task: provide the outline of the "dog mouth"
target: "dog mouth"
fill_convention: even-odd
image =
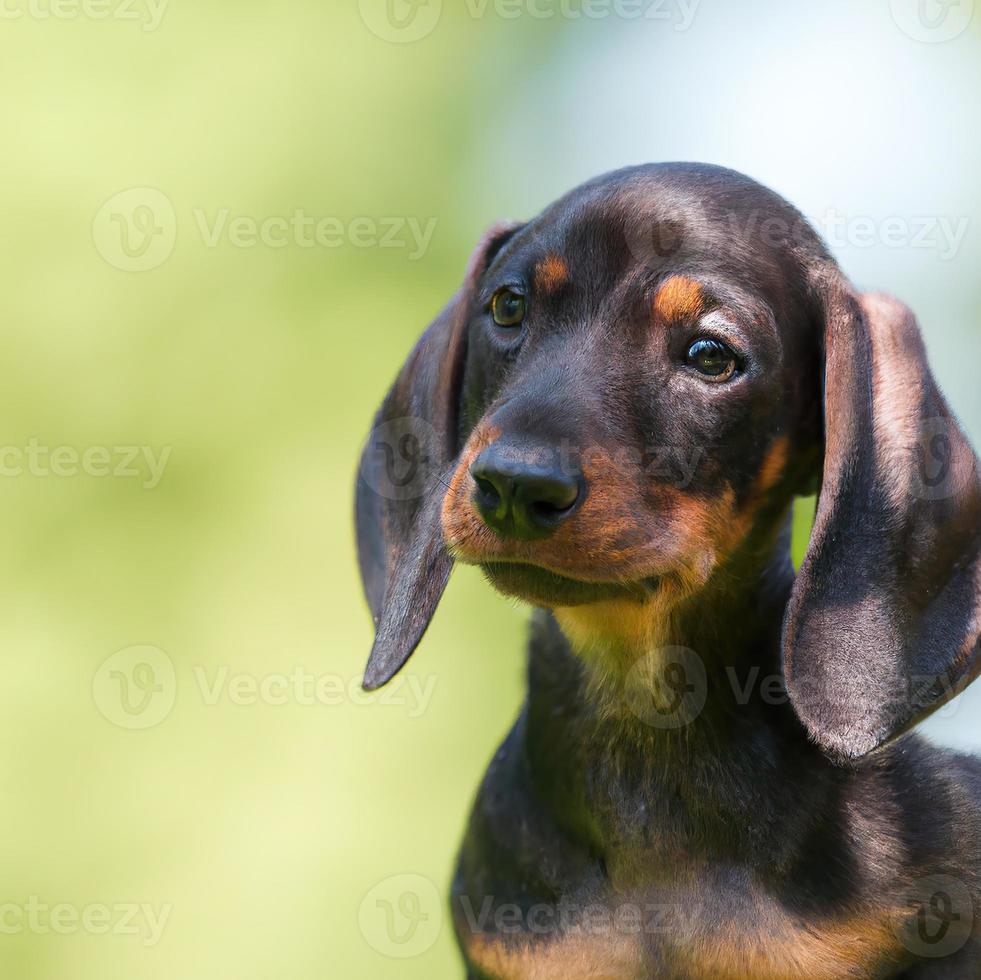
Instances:
[[[485,576],[498,591],[538,606],[549,608],[576,606],[617,599],[631,599],[641,603],[656,590],[659,581],[656,576],[632,582],[596,582],[570,577],[533,564],[523,562],[485,561],[478,564]]]

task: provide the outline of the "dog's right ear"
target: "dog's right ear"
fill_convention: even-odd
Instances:
[[[812,537],[787,609],[784,636],[784,670],[791,702],[813,739],[835,758],[854,761],[898,736],[965,688],[981,671],[981,484],[976,456],[949,409],[931,373],[915,317],[901,302],[879,295],[858,295],[837,271],[824,266],[817,281],[823,315],[825,452],[822,483]]]
[[[361,458],[356,491],[356,525],[361,576],[375,624],[375,639],[363,681],[368,690],[383,686],[404,665],[425,632],[447,583],[453,561],[444,546],[440,520],[440,508],[449,474],[460,447],[459,406],[467,343],[467,323],[479,278],[519,225],[503,224],[492,227],[483,237],[469,261],[463,285],[428,328],[408,358],[375,417],[374,426]]]

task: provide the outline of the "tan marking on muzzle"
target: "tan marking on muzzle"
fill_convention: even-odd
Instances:
[[[787,455],[787,440],[777,440],[766,457],[744,507],[738,507],[734,490],[727,486],[715,497],[703,497],[669,486],[656,489],[655,521],[644,518],[644,473],[636,460],[601,447],[584,448],[579,459],[587,484],[587,495],[578,511],[546,538],[532,541],[504,539],[484,523],[474,505],[474,482],[468,471],[476,456],[500,437],[500,429],[482,422],[468,440],[449,485],[441,513],[445,543],[455,559],[468,563],[511,562],[530,564],[583,582],[637,584],[637,597],[620,601],[577,607],[564,615],[564,627],[583,645],[590,636],[603,637],[612,628],[619,634],[626,626],[626,641],[652,639],[650,615],[661,620],[673,606],[705,585],[721,561],[730,555],[753,525],[757,510],[780,479]],[[639,583],[656,577],[661,582],[654,597]]]
[[[744,506],[738,509],[734,490],[727,486],[717,498],[704,498],[676,489],[665,490],[662,505],[668,531],[660,541],[659,563],[671,570],[671,575],[661,581],[656,592],[645,600],[621,599],[556,609],[556,617],[565,634],[579,653],[593,660],[596,654],[607,660],[611,649],[623,651],[629,656],[670,642],[671,613],[680,603],[706,585],[719,564],[732,554],[753,527],[757,512],[783,477],[789,453],[789,440],[782,436],[777,438],[767,452]]]
[[[474,486],[469,471],[473,462],[482,451],[500,438],[501,433],[498,428],[486,423],[480,423],[474,430],[463,449],[460,459],[450,481],[441,510],[441,520],[445,542],[452,549],[465,541],[472,542],[475,549],[491,546],[494,534],[480,519],[475,511],[472,500]]]
[[[653,557],[646,538],[638,526],[637,511],[640,500],[640,474],[634,464],[604,449],[588,450],[582,454],[581,466],[588,485],[586,498],[575,514],[546,538],[534,541],[504,540],[483,522],[473,505],[473,482],[468,469],[478,453],[494,441],[495,430],[481,424],[475,431],[466,445],[450,483],[442,511],[444,537],[453,557],[465,562],[517,562],[530,564],[583,581],[602,582],[630,582],[646,576]]]

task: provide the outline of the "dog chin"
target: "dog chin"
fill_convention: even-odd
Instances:
[[[512,562],[482,562],[480,566],[488,580],[499,592],[525,601],[533,605],[548,608],[570,607],[618,599],[630,599],[641,601],[649,597],[655,585],[654,580],[632,583],[614,583],[592,582],[571,578],[531,564]]]

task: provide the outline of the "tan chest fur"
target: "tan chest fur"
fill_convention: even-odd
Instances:
[[[661,919],[658,927],[621,928],[608,915],[605,924],[550,934],[528,930],[506,934],[459,932],[468,960],[492,980],[644,980],[655,977],[695,980],[789,980],[806,976],[810,980],[839,980],[843,978],[875,978],[903,952],[893,927],[902,910],[890,911],[884,907],[833,919],[796,920],[763,896],[749,896],[734,909],[728,904],[730,919],[719,917],[721,903],[714,899],[700,900],[691,895],[692,912]],[[653,907],[648,900],[637,897],[629,902],[639,908]],[[661,899],[659,908],[676,909],[684,907]]]

